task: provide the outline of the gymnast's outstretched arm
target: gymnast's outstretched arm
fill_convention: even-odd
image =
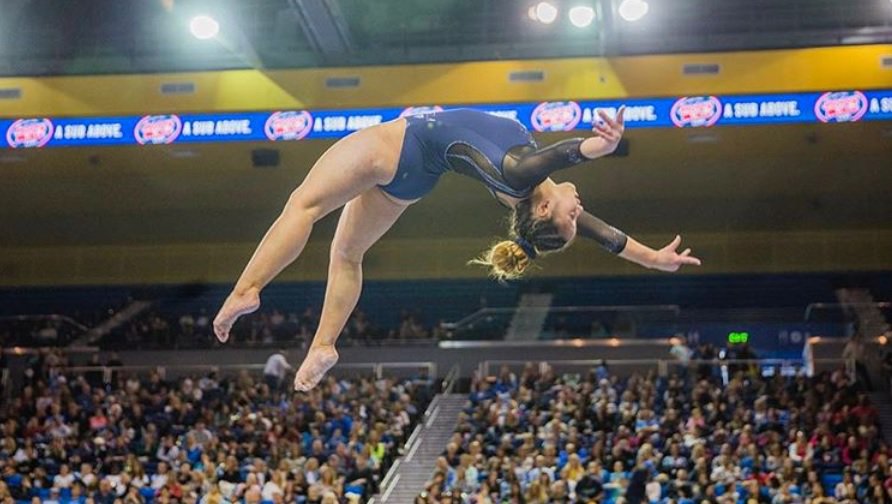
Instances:
[[[593,137],[568,139],[513,159],[503,167],[507,182],[517,189],[533,187],[545,180],[553,172],[610,154],[615,151],[624,131],[624,107],[620,107],[615,120],[611,118],[603,111],[597,111],[604,124],[593,124]],[[592,239],[607,250],[625,259],[649,268],[675,272],[682,264],[701,265],[700,259],[690,256],[691,250],[687,249],[680,254],[675,252],[681,240],[679,235],[668,245],[657,251],[640,243],[609,224],[587,212],[582,212],[577,221],[577,233],[585,238]]]
[[[594,240],[605,249],[627,260],[647,268],[673,272],[679,269],[682,264],[701,265],[701,260],[690,255],[692,249],[688,248],[679,254],[676,251],[682,239],[677,235],[672,242],[660,250],[655,250],[639,242],[602,220],[587,212],[582,212],[577,221],[577,235]]]
[[[519,155],[510,151],[503,163],[503,171],[506,181],[514,188],[518,190],[537,186],[554,172],[594,159],[605,156],[615,151],[624,132],[624,107],[620,107],[615,120],[610,118],[603,110],[598,112],[604,124],[600,125],[596,123],[593,128],[594,136],[587,138],[575,138],[562,141],[537,150],[526,152]]]

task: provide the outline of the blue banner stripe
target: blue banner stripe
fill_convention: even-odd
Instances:
[[[83,118],[34,118],[0,119],[0,132],[6,133],[0,143],[7,148],[90,146],[248,141],[278,141],[340,138],[354,131],[402,116],[458,107],[425,106],[404,108],[372,108],[368,109],[226,113]],[[590,130],[600,108],[612,116],[621,104],[626,106],[626,124],[628,128],[662,128],[892,120],[892,90],[738,96],[696,96],[692,97],[474,105],[463,106],[515,119],[533,131],[555,131]]]

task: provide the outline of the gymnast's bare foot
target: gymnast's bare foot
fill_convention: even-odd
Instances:
[[[229,333],[233,325],[240,316],[249,313],[253,312],[259,308],[260,304],[259,289],[255,288],[250,288],[245,291],[237,293],[235,290],[229,295],[215,318],[213,324],[214,331],[217,338],[221,343],[225,343],[229,338]]]
[[[305,392],[315,387],[321,380],[329,369],[335,365],[338,359],[338,353],[333,345],[312,345],[302,364],[296,374],[294,382],[294,388],[296,391]]]

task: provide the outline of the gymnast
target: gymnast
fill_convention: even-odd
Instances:
[[[535,258],[566,248],[577,235],[593,240],[612,253],[643,266],[664,271],[677,271],[681,265],[700,265],[700,260],[690,255],[690,248],[678,253],[680,235],[660,250],[651,249],[585,211],[573,183],[554,183],[549,174],[614,152],[624,131],[623,106],[613,119],[601,110],[590,137],[569,139],[539,149],[530,132],[517,121],[467,109],[458,109],[401,118],[358,131],[336,142],[320,157],[301,184],[291,194],[283,210],[263,238],[213,322],[217,339],[224,344],[234,323],[241,315],[255,311],[260,305],[260,292],[274,277],[297,258],[305,246],[314,223],[337,208],[344,206],[331,245],[327,287],[319,325],[305,360],[295,375],[294,388],[298,391],[312,390],[339,358],[334,344],[359,300],[362,282],[362,261],[365,253],[395,222],[407,207],[432,191],[442,173],[454,171],[478,180],[503,204],[512,209],[509,240],[498,242],[472,262],[490,267],[490,275],[501,281],[519,278]]]

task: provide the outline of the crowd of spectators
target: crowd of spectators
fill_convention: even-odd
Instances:
[[[687,504],[762,503],[892,503],[892,467],[887,446],[878,430],[878,412],[863,392],[842,370],[809,378],[804,376],[762,378],[755,368],[740,368],[725,383],[706,368],[664,378],[651,375],[633,375],[624,380],[612,376],[602,364],[584,379],[576,375],[559,376],[550,369],[527,366],[519,376],[503,368],[498,376],[474,380],[468,405],[444,454],[438,459],[436,473],[416,502],[507,503],[537,504],[578,502]]]
[[[213,346],[216,342],[211,325],[213,315],[203,308],[196,313],[171,314],[153,310],[141,315],[107,338],[108,345],[125,344],[129,347],[189,348]],[[247,316],[234,327],[231,334],[231,344],[249,346],[306,345],[311,341],[319,322],[319,312],[314,308],[308,307],[301,312],[291,312],[275,309],[263,310]],[[443,336],[438,328],[430,329],[421,324],[419,315],[407,310],[402,310],[398,327],[381,327],[373,323],[362,309],[357,309],[351,314],[339,340],[339,345],[374,345],[385,340],[395,341],[426,340]]]
[[[264,380],[245,371],[230,377],[213,373],[169,379],[154,371],[142,376],[131,374],[111,359],[112,373],[73,372],[65,353],[55,350],[39,352],[27,364],[29,370],[11,402],[3,405],[5,413],[0,424],[0,502],[71,504],[226,503],[327,503],[362,502],[368,499],[412,428],[413,423],[430,398],[432,387],[427,379],[403,380],[329,377],[309,394],[278,393]]]

